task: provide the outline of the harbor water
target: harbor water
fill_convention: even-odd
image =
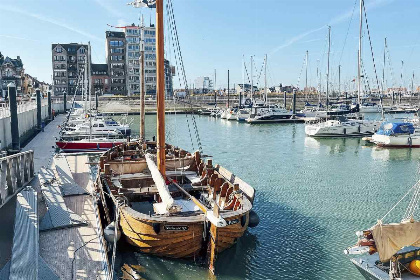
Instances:
[[[202,116],[195,117],[204,154],[212,155],[214,163],[222,165],[256,188],[256,197],[254,208],[261,218],[258,227],[249,229],[236,245],[218,256],[216,267],[216,279],[363,279],[344,253],[344,249],[357,241],[356,231],[368,228],[384,215],[418,179],[418,164],[420,149],[382,149],[366,145],[362,139],[316,139],[305,137],[304,124],[274,124],[252,125]],[[183,260],[162,259],[131,252],[126,248],[122,248],[119,253],[117,266],[126,263],[144,266],[143,276],[147,279],[212,279],[205,265]],[[193,122],[191,115],[166,115],[166,141],[191,151],[198,149]],[[156,130],[156,116],[146,116],[146,139],[152,139]],[[408,202],[404,203],[389,215],[385,222],[399,221]],[[139,117],[133,116],[133,122],[131,126],[134,134],[139,132]]]

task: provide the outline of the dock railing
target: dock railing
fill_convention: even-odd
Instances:
[[[4,157],[0,157],[0,208],[9,201],[10,197],[11,198],[21,191],[34,177],[34,153],[31,149],[30,151],[23,152],[13,155]]]

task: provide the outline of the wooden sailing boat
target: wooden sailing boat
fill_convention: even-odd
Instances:
[[[163,257],[180,258],[195,257],[201,255],[208,256],[210,269],[214,272],[214,264],[217,254],[233,245],[249,226],[257,226],[259,217],[252,210],[255,192],[252,187],[219,165],[213,166],[212,160],[203,161],[198,151],[193,154],[174,146],[165,143],[164,73],[163,42],[163,0],[156,0],[156,10],[157,90],[157,142],[139,142],[125,143],[106,152],[100,158],[100,170],[97,182],[105,209],[105,213],[108,223],[112,222],[111,215],[118,221],[126,241],[141,252]]]

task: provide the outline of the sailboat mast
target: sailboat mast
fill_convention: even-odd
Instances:
[[[385,92],[386,85],[385,80],[385,75],[386,59],[386,54],[387,42],[387,38],[385,38],[384,52],[383,61],[384,65],[383,70],[383,80],[382,93],[384,96]]]
[[[242,97],[245,98],[245,59],[243,54],[242,73],[243,82],[242,91]],[[241,94],[240,92],[239,105],[240,109],[242,105]]]
[[[251,55],[251,99],[253,102],[253,60]]]
[[[308,49],[306,52],[306,60],[305,58],[306,64],[305,62],[306,66],[306,72],[305,87],[304,92],[305,90],[305,97],[306,101],[308,100],[307,96],[308,84]]]
[[[319,62],[320,62],[318,58],[317,63],[317,82],[318,98],[318,107],[321,102],[321,96],[320,81],[319,66]]]
[[[363,0],[360,0],[360,14],[359,33],[359,42],[358,61],[358,102],[360,105],[361,97],[361,64],[362,46],[362,24],[363,16],[362,12],[363,6]]]
[[[330,56],[331,38],[331,26],[328,26],[328,50],[327,67],[327,74],[326,81],[327,79],[326,88],[326,108],[328,112],[329,102],[329,78]]]
[[[88,67],[87,65],[88,70],[87,77],[87,87],[89,94],[89,111],[93,110],[92,109],[91,100],[91,49],[90,40],[88,43],[88,52],[87,59]]]
[[[229,74],[229,68],[228,70],[228,83],[227,87],[228,93],[228,98],[227,107],[230,108],[230,90],[229,83],[230,85]]]
[[[268,103],[268,98],[267,83],[267,53],[265,56],[265,103],[269,104]]]
[[[156,98],[157,100],[157,165],[161,175],[165,178],[166,171],[165,164],[165,90],[164,67],[164,35],[163,16],[164,18],[163,9],[163,0],[156,0],[156,60],[157,82]]]
[[[140,62],[140,85],[141,89],[140,96],[140,142],[146,141],[145,140],[145,81],[144,72],[145,74],[144,65],[144,31],[143,16],[141,24],[142,24],[140,31],[141,39],[142,40],[140,44],[141,51]]]
[[[217,96],[216,81],[216,68],[214,71],[214,95],[215,107],[217,107]]]
[[[414,72],[413,70],[412,81],[411,86],[412,90],[411,88],[410,100],[410,104],[411,106],[412,97],[414,90]]]
[[[340,98],[341,95],[341,65],[339,65],[338,70],[338,94]]]

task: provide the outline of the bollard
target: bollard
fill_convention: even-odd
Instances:
[[[52,111],[51,96],[51,91],[48,91],[48,120],[51,121],[52,121]]]
[[[64,108],[63,106],[64,110],[64,113],[66,113],[67,109],[67,98],[66,91],[63,92]]]
[[[293,115],[297,114],[296,113],[296,90],[293,90]]]
[[[98,110],[98,90],[96,90],[95,93],[95,104],[96,102],[95,106],[96,104],[96,110]]]
[[[12,149],[18,151],[20,150],[20,145],[18,121],[17,107],[16,96],[16,88],[15,84],[11,83],[8,86],[8,93],[10,110],[11,120],[11,125],[12,145]]]
[[[285,90],[284,92],[284,99],[283,103],[285,103],[283,105],[286,110],[287,102],[287,95]]]
[[[40,89],[36,89],[36,93],[37,109],[37,129],[39,130],[43,129],[40,127],[42,126],[41,111],[41,93]]]

